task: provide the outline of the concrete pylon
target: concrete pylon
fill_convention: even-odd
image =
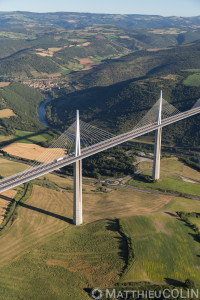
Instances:
[[[156,130],[155,138],[154,151],[153,169],[152,172],[152,178],[156,180],[158,180],[160,177],[160,166],[161,148],[161,143],[162,129],[161,127]],[[162,124],[161,123],[162,107],[162,91],[161,89],[159,103],[158,120],[158,125]]]
[[[79,160],[74,163],[74,190],[73,209],[73,223],[76,225],[81,225],[83,221],[82,218],[82,160]],[[75,155],[76,157],[80,155],[81,154],[80,141],[80,133],[79,116],[79,112],[77,109],[76,114],[76,129],[75,148]]]

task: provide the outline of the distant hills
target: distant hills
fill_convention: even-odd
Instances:
[[[174,16],[170,17],[164,17],[157,15],[146,15],[132,14],[128,15],[116,14],[105,14],[83,13],[68,12],[46,13],[41,13],[23,12],[17,11],[19,12],[0,12],[0,28],[9,28],[21,26],[45,26],[58,27],[72,29],[79,29],[84,27],[98,25],[106,25],[108,24],[132,29],[135,28],[165,28],[170,27],[181,28],[185,30],[191,27],[195,29],[200,26],[200,16],[192,17],[178,17]]]
[[[11,82],[11,85],[2,89],[1,94],[6,93],[6,103],[20,118],[13,118],[11,126],[20,128],[20,121],[24,118],[28,128],[36,130],[40,125],[32,120],[31,110],[34,109],[34,117],[37,113],[36,110],[42,98],[35,94],[33,98],[37,105],[31,103],[24,105],[25,101],[22,92],[26,96],[32,91],[22,85],[17,86],[12,82],[28,84],[30,86],[48,86],[52,97],[56,99],[47,109],[48,120],[54,128],[65,129],[74,119],[76,109],[80,108],[81,118],[85,120],[115,133],[123,132],[132,128],[151,107],[159,96],[159,92],[162,88],[164,97],[182,110],[190,108],[200,96],[200,16],[189,18],[140,15],[114,15],[65,12],[44,14],[25,12],[0,12],[0,82]],[[165,139],[172,144],[199,146],[199,116],[186,120],[166,129]],[[3,120],[1,126],[6,129],[10,120]],[[17,112],[15,97],[23,109]]]
[[[126,80],[150,75],[154,75],[175,74],[180,71],[186,69],[200,69],[200,41],[193,43],[193,44],[165,49],[156,50],[148,51],[138,51],[130,54],[119,59],[114,60],[110,61],[106,61],[100,65],[91,70],[83,72],[74,75],[74,80],[76,77],[78,82],[88,87],[109,85],[115,83]]]
[[[200,84],[189,85],[185,85],[185,80],[190,74],[189,70],[194,69],[200,72],[200,41],[191,45],[175,47],[167,50],[153,51],[139,51],[116,60],[110,61],[100,65],[92,70],[80,73],[77,81],[83,85],[82,90],[67,94],[63,90],[63,95],[58,98],[53,104],[51,113],[54,117],[53,122],[59,119],[58,125],[62,125],[65,129],[74,119],[75,111],[79,107],[81,114],[81,118],[85,120],[112,132],[121,132],[132,129],[142,117],[152,106],[158,98],[160,89],[162,89],[165,99],[172,103],[179,109],[183,111],[190,108],[200,96]],[[187,145],[193,136],[191,145],[199,145],[199,123],[200,117],[196,116],[185,121],[180,122],[166,129],[165,139],[169,142],[181,145]]]
[[[44,14],[24,12],[0,12],[0,77],[3,80],[14,79],[15,81],[19,80],[39,78],[48,78],[49,75],[63,76],[66,80],[66,75],[79,71],[86,71],[94,68],[95,65],[99,65],[97,71],[105,67],[105,63],[108,67],[111,65],[109,61],[115,59],[119,59],[124,56],[123,64],[126,66],[133,59],[126,56],[137,56],[137,51],[145,50],[149,50],[148,55],[138,55],[145,61],[154,57],[153,65],[157,66],[155,60],[157,55],[150,51],[168,48],[195,42],[200,40],[200,17],[186,18],[139,15],[117,15],[95,14],[73,13],[50,13]],[[110,83],[128,79],[129,77],[120,76],[117,80],[109,80]],[[80,77],[87,81],[87,71],[84,75],[80,74]],[[135,75],[139,66],[140,64],[134,64]],[[143,63],[144,72],[148,69]],[[104,66],[100,65],[105,62]]]

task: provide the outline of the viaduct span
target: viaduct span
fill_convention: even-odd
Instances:
[[[76,120],[70,128],[72,129],[66,131],[62,136],[62,142],[65,138],[65,145],[67,140],[69,144],[75,148],[74,152],[67,151],[67,153],[62,157],[51,159],[51,158],[46,162],[36,164],[24,171],[0,180],[0,192],[10,189],[36,178],[73,163],[74,165],[74,190],[73,213],[73,221],[75,225],[81,225],[83,221],[82,214],[82,159],[83,159],[130,140],[146,134],[150,132],[156,131],[154,150],[154,158],[152,176],[154,179],[158,180],[160,176],[161,135],[162,133],[162,128],[166,126],[200,113],[200,98],[191,109],[184,112],[180,112],[174,107],[163,99],[161,91],[159,100],[156,103],[152,108],[138,124],[133,130],[124,133],[117,136],[107,135],[104,134],[104,139],[95,143],[90,145],[89,142],[85,142],[85,147],[81,149],[81,138],[82,128],[89,128],[88,134],[89,138],[87,140],[92,139],[92,135],[102,134],[102,131],[97,129],[94,133],[94,127],[91,126],[79,120],[79,111],[77,111]],[[83,140],[86,141],[86,132],[84,130],[83,135]]]

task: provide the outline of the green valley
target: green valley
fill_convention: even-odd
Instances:
[[[93,141],[97,141],[129,131],[139,124],[158,99],[162,89],[163,98],[180,112],[191,109],[200,97],[200,17],[164,17],[155,15],[74,13],[70,12],[44,13],[17,12],[0,12],[0,177],[2,186],[11,180],[12,186],[0,193],[0,300],[18,299],[89,300],[93,289],[98,286],[104,293],[107,288],[119,290],[145,290],[182,289],[185,296],[188,287],[200,288],[199,259],[200,221],[200,116],[196,115],[162,128],[161,175],[158,180],[152,179],[155,131],[102,152],[84,159],[82,164],[83,170],[76,173],[83,177],[82,187],[83,205],[83,225],[74,226],[74,199],[73,164],[61,168],[62,158],[74,159],[74,131],[79,127],[75,123],[76,109],[80,111],[82,141],[85,147],[93,148]],[[23,176],[33,171],[30,164],[43,171],[26,184]],[[43,172],[44,162],[60,168],[50,173]],[[147,119],[157,121],[157,109]],[[24,171],[12,180],[5,178]],[[166,106],[170,113],[171,106]],[[80,186],[75,191],[81,192]]]

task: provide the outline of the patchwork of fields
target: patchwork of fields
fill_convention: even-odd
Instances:
[[[73,226],[73,178],[67,175],[72,173],[72,168],[64,169],[62,175],[57,173],[49,174],[0,194],[0,300],[35,299],[91,300],[90,292],[92,288],[126,287],[183,287],[186,279],[194,281],[195,287],[200,287],[200,254],[199,250],[200,232],[200,178],[198,170],[199,148],[199,115],[163,128],[163,158],[161,162],[161,177],[159,181],[151,181],[152,160],[134,161],[133,157],[143,151],[152,159],[154,135],[143,136],[124,144],[122,148],[92,158],[89,162],[85,160],[84,170],[87,177],[83,179],[83,226]],[[67,151],[59,148],[47,149],[57,138],[59,131],[63,131],[73,124],[76,110],[80,110],[81,120],[115,134],[132,130],[144,116],[151,121],[154,113],[146,115],[158,98],[161,88],[165,99],[181,112],[193,107],[200,95],[200,25],[200,18],[165,17],[142,15],[127,15],[67,13],[36,14],[29,12],[0,12],[1,19],[0,40],[0,179],[23,171],[29,167],[25,160],[44,162],[64,156]],[[45,105],[47,97],[46,115],[43,111],[45,124],[39,119],[41,104]],[[141,169],[135,173],[136,167]],[[183,160],[178,160],[179,154]]]
[[[73,180],[49,174],[33,182],[34,186],[31,197],[23,204],[17,207],[17,216],[12,224],[10,223],[0,236],[0,273],[2,274],[0,282],[0,294],[9,299],[13,299],[14,295],[22,298],[33,297],[37,300],[40,290],[40,297],[49,297],[53,295],[60,299],[73,298],[90,299],[86,291],[88,288],[98,286],[105,288],[113,285],[117,282],[147,282],[159,284],[170,284],[174,279],[183,283],[188,278],[193,279],[198,286],[200,281],[199,268],[199,244],[194,238],[192,229],[186,226],[176,215],[176,211],[200,212],[200,201],[179,197],[143,192],[122,187],[113,187],[110,192],[100,192],[97,185],[83,185],[83,211],[84,225],[80,227],[73,227],[72,222],[73,198]],[[183,164],[175,158],[168,158],[161,161],[161,169],[165,171],[160,184],[164,184],[169,175],[166,171],[187,176],[195,181],[199,179],[199,173]],[[125,267],[128,251],[116,224],[115,218],[120,218],[124,233],[131,238],[134,255],[134,260],[126,271],[122,273]],[[0,158],[1,171],[0,175],[5,177],[25,169],[28,165]],[[5,194],[0,201],[1,218],[7,206],[17,191],[10,191],[9,195]],[[13,151],[17,146],[21,147],[34,156],[30,149],[40,147],[30,143],[14,143],[8,146]],[[193,194],[199,195],[200,185],[195,183],[185,183],[173,175],[170,180],[184,183],[184,189],[189,184]],[[146,168],[152,167],[150,162],[142,162],[139,167]],[[147,184],[143,183],[143,188]]]

